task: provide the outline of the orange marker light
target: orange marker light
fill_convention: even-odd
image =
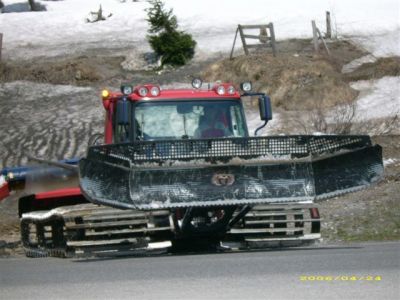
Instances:
[[[110,94],[108,90],[103,90],[101,94],[104,101],[105,100],[110,96]]]

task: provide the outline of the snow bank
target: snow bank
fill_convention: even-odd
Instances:
[[[385,167],[392,164],[396,164],[399,160],[398,159],[388,158],[390,159],[385,159],[384,158],[383,163]]]
[[[360,121],[388,117],[393,117],[400,114],[400,77],[384,77],[377,80],[372,80],[360,81],[352,83],[351,87],[360,91],[360,95],[356,102],[356,120]]]
[[[211,55],[220,52],[229,53],[237,24],[274,23],[277,39],[311,37],[311,20],[315,19],[322,31],[325,27],[325,11],[331,11],[334,30],[340,35],[350,35],[361,42],[376,55],[400,54],[399,43],[399,13],[400,3],[396,0],[367,0],[339,1],[327,0],[283,1],[261,0],[235,1],[224,0],[216,1],[209,0],[197,1],[165,0],[167,7],[173,8],[182,28],[192,34],[198,43],[198,53]],[[134,47],[143,52],[150,50],[146,40],[147,26],[145,9],[148,5],[147,1],[134,2],[130,1],[123,2],[115,0],[67,0],[63,1],[42,1],[48,11],[36,12],[4,13],[0,15],[0,28],[4,35],[4,55],[13,58],[33,57],[43,55],[62,55],[67,48],[69,52],[101,47],[112,48],[121,48]],[[105,21],[93,23],[84,22],[88,13],[99,9],[100,3],[106,14],[112,13],[111,17]],[[23,2],[21,0],[8,0],[5,6]]]

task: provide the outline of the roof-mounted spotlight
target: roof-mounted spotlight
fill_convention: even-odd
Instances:
[[[200,78],[194,78],[192,81],[192,87],[196,89],[200,89],[202,85],[203,82],[202,81]]]
[[[242,91],[246,92],[250,92],[252,89],[252,83],[250,82],[244,82],[240,84],[240,87]]]
[[[143,86],[138,89],[138,93],[141,97],[145,97],[147,96],[149,91],[148,90],[146,87]]]
[[[122,94],[127,95],[128,95],[132,94],[133,90],[133,87],[132,86],[127,84],[123,84],[122,86],[121,84],[121,90]]]
[[[217,90],[216,90],[219,95],[224,95],[226,90],[225,91],[225,87],[222,85],[221,85],[217,87]]]
[[[157,86],[153,86],[152,88],[151,86],[150,93],[153,97],[155,97],[159,96],[160,92],[160,88]]]
[[[227,90],[228,94],[233,95],[235,92],[235,88],[232,86],[228,86]]]

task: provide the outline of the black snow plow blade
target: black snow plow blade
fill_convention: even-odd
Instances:
[[[81,190],[91,202],[122,208],[149,209],[276,203],[308,202],[313,200],[332,197],[361,189],[380,179],[383,174],[382,153],[380,145],[372,145],[369,136],[279,136],[273,137],[235,138],[206,140],[150,141],[90,147],[87,158],[81,160],[79,164]]]

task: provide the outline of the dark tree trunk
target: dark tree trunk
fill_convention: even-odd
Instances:
[[[28,0],[28,1],[31,11],[35,11],[35,9],[36,9],[34,0]]]

